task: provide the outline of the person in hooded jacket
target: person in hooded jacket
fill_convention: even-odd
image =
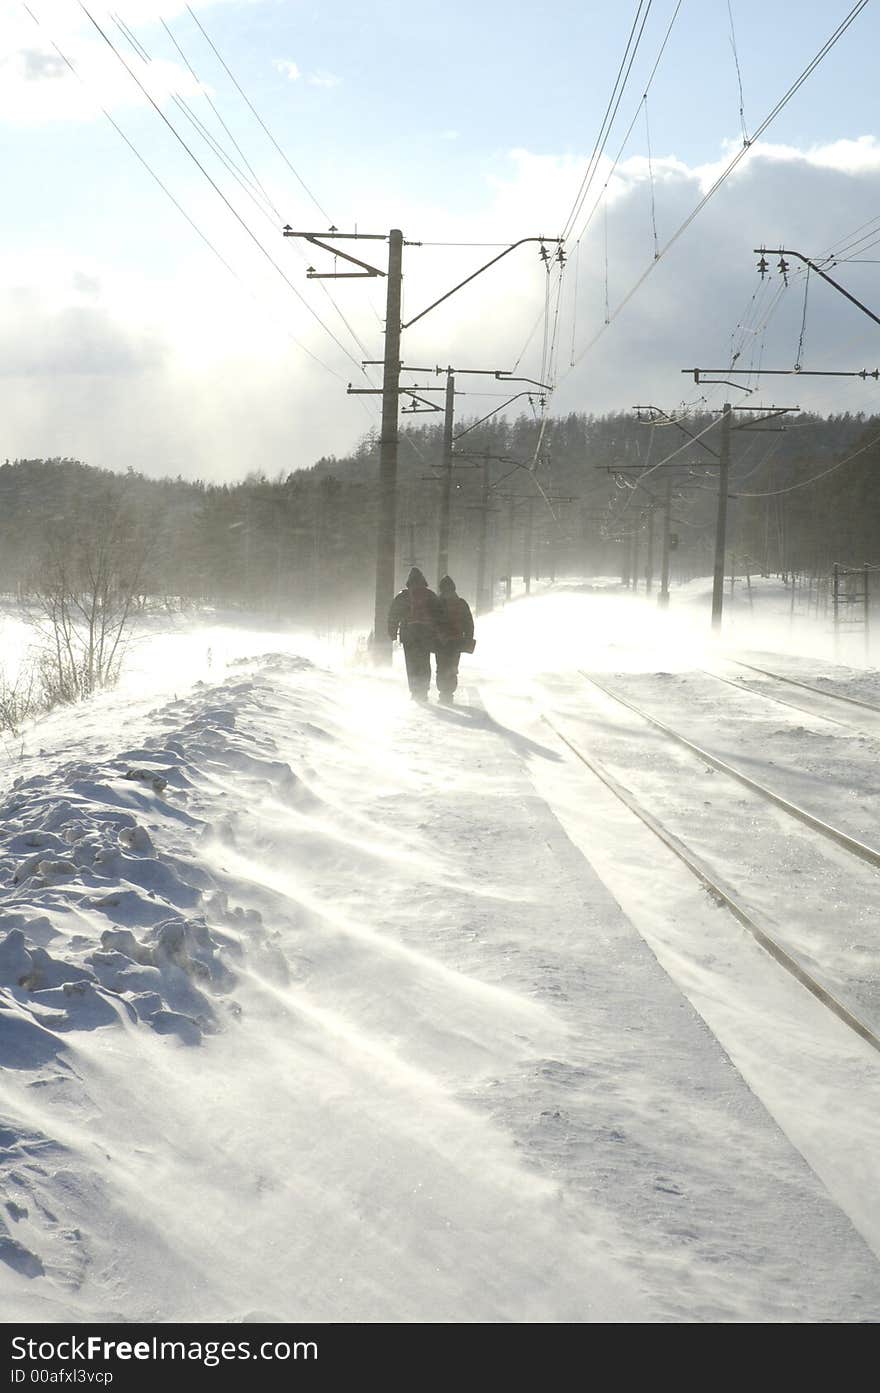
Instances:
[[[431,677],[431,654],[436,641],[437,626],[440,615],[440,602],[437,595],[429,588],[425,576],[416,566],[409,573],[405,589],[396,595],[389,610],[388,631],[392,641],[399,637],[403,647],[410,694],[414,700],[427,701]]]
[[[474,651],[474,620],[469,605],[457,592],[453,579],[447,574],[438,582],[440,613],[437,627],[436,650],[436,681],[441,703],[447,705],[453,704],[453,695],[457,687],[459,662],[462,651]]]

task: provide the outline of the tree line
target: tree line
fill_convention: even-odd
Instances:
[[[366,626],[371,616],[378,500],[378,442],[368,435],[349,456],[323,458],[309,468],[250,473],[238,482],[224,484],[99,470],[71,458],[7,460],[0,468],[0,590],[46,605],[46,590],[85,583],[100,545],[105,584],[131,596],[131,605],[243,607],[322,627]],[[643,574],[649,533],[659,551],[658,511],[663,494],[664,460],[688,440],[675,426],[646,424],[630,412],[596,416],[574,413],[547,421],[541,431],[532,417],[488,422],[459,436],[454,461],[449,568],[463,593],[473,596],[482,544],[488,587],[502,587],[506,576],[626,575],[635,535]],[[827,417],[801,414],[775,433],[733,433],[729,546],[755,572],[821,574],[835,561],[880,563],[880,418],[846,414]],[[398,499],[398,572],[415,563],[435,582],[443,426],[406,426],[401,433]],[[710,457],[695,445],[675,457],[673,516],[673,574],[685,579],[711,570],[717,488]],[[699,435],[714,418],[696,413],[687,419],[687,430]],[[857,449],[862,453],[838,469],[831,468]],[[826,470],[830,471],[807,488],[799,485]],[[717,444],[717,430],[702,437]]]

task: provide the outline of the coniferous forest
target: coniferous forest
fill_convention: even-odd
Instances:
[[[34,598],[71,550],[104,543],[106,564],[137,597],[137,604],[241,606],[323,627],[365,626],[372,616],[377,510],[378,445],[369,436],[347,457],[322,459],[311,466],[282,460],[231,485],[103,471],[69,458],[8,460],[0,468],[0,587],[5,593]],[[451,514],[450,569],[463,593],[474,596],[481,548],[484,553],[484,595],[512,577],[616,576],[629,583],[657,575],[666,477],[671,478],[671,581],[711,573],[718,482],[711,457],[672,425],[652,425],[631,414],[574,415],[547,422],[541,438],[532,417],[490,422],[468,431],[456,445]],[[880,562],[880,418],[846,415],[826,418],[805,414],[786,419],[784,430],[733,432],[727,564],[742,572],[822,577],[835,562],[852,566]],[[435,582],[443,430],[438,424],[402,430],[398,482],[398,574],[415,563]],[[687,430],[698,436],[713,418],[696,414],[687,418]]]

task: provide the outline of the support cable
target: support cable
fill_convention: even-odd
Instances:
[[[742,497],[770,497],[789,493],[808,486],[835,472],[880,443],[880,432],[867,442],[842,460],[808,479],[799,481],[784,488],[756,493],[746,492],[736,495]]]
[[[245,292],[264,311],[265,306],[236,270],[226,259],[207,235],[201,229],[137,148],[107,109],[92,97],[96,105],[138,161],[204,244]],[[339,381],[344,381],[344,377],[313,352],[285,327],[285,333],[305,354]],[[48,37],[48,42],[61,60],[87,91],[89,86],[74,64],[52,39]],[[43,24],[25,1],[21,0],[22,6],[36,25],[43,31]]]
[[[576,223],[592,183],[623,96],[651,8],[653,0],[639,0],[637,11],[606,111],[584,176],[573,206],[562,232],[563,240],[570,235]],[[633,44],[634,35],[641,16],[641,26]],[[623,73],[628,56],[630,62]]]
[[[612,178],[638,119],[642,104],[649,92],[681,7],[684,0],[679,0],[668,26],[644,90],[643,96],[636,109],[611,165],[602,188],[577,236],[576,243],[579,244],[588,229]]]
[[[730,39],[736,71],[739,94],[739,113],[744,147],[748,147],[751,142],[748,136],[744,113],[744,103],[742,77],[738,55],[732,10],[731,0],[727,0],[727,6],[730,30]]]
[[[209,93],[198,76],[175,35],[165,20],[161,18],[161,23],[181,58],[235,149],[264,197],[267,204],[278,219],[282,220],[281,214],[235,137]]]
[[[574,363],[577,320],[577,304],[579,273],[580,242],[577,242],[575,250],[575,258],[574,287],[573,291],[572,304],[571,345],[570,352],[570,366]]]
[[[650,189],[650,200],[654,253],[655,260],[659,257],[659,246],[656,217],[654,177],[647,96],[647,92],[643,98],[645,121]]]
[[[187,4],[188,12],[232,82],[271,142],[311,201],[314,206],[331,227],[333,222],[296,169],[265,123],[240,85],[211,38],[189,4]]]
[[[283,220],[282,215],[247,159],[207,92],[203,89],[199,78],[173,33],[165,21],[160,21],[189,71],[202,90],[212,109],[256,182],[247,181],[232,167],[210,132],[178,94],[175,98],[176,104],[182,108],[190,121],[198,126],[201,133],[244,189],[261,213],[268,218],[266,210],[258,201],[251,190],[259,190],[277,222],[272,223],[274,230]],[[355,330],[326,284],[321,279],[319,286],[325,297],[351,337],[362,359],[370,357],[370,351]],[[296,252],[305,265],[307,258],[297,241]],[[368,381],[372,382],[372,378],[361,365],[360,370]],[[150,60],[144,49],[146,62]]]
[[[808,266],[805,280],[802,319],[797,351],[795,366],[795,371],[798,372],[802,369],[802,359],[807,319],[808,298],[808,294],[810,282],[810,269]]]
[[[751,147],[764,133],[868,4],[868,0],[858,0],[837,28],[763,120],[752,137],[750,147],[743,146],[730,160],[705,194],[661,249],[658,257],[651,262],[612,312],[609,323],[613,321],[635,295],[662,258],[680,238],[726,181],[749,151]],[[579,364],[609,326],[603,325],[577,357],[575,365]]]
[[[350,353],[290,280],[247,223],[242,217],[140,80],[104,30],[94,18],[83,0],[75,0],[79,7],[157,113],[161,119],[207,180],[250,239],[308,312],[330,337],[347,358],[360,370],[361,363]]]

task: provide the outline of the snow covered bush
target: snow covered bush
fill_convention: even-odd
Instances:
[[[16,734],[23,722],[37,714],[41,706],[41,682],[35,667],[31,665],[25,670],[21,670],[12,680],[4,672],[0,671],[0,731]]]
[[[140,595],[148,548],[146,535],[126,509],[123,489],[114,480],[95,495],[79,500],[74,516],[68,516],[51,526],[42,563],[29,588],[34,607],[32,622],[39,636],[38,665],[43,707],[48,708],[81,700],[117,682],[129,627]]]

